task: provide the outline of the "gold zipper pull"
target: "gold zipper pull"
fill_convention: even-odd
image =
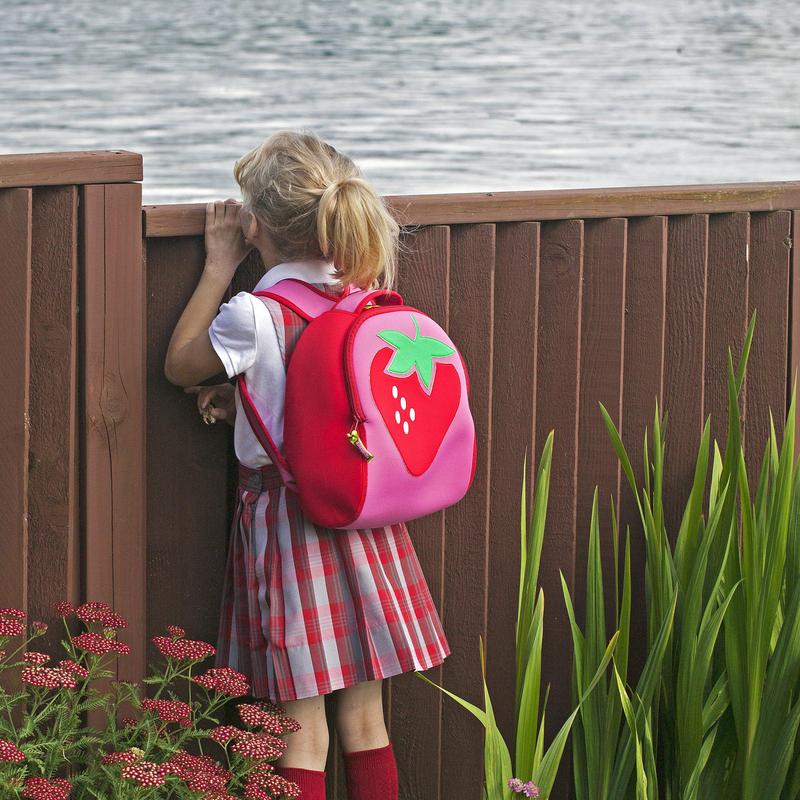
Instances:
[[[369,452],[364,445],[355,427],[352,431],[347,432],[348,439],[359,451],[364,458],[369,462],[375,455]]]

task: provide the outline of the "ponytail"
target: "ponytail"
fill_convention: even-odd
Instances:
[[[382,275],[381,288],[392,289],[396,282],[396,259],[400,227],[369,182],[357,175],[350,175],[330,183],[320,196],[317,214],[317,231],[319,247],[324,256],[331,258],[338,271],[337,276],[344,285],[353,284],[363,288],[372,288],[378,277]]]
[[[373,288],[394,289],[397,278],[397,262],[401,228],[371,184],[351,159],[312,133],[283,130],[271,135],[260,145],[238,159],[234,167],[234,176],[242,191],[245,207],[255,215],[269,234],[283,259],[324,258],[333,262],[336,279],[344,286],[353,284],[363,289]]]

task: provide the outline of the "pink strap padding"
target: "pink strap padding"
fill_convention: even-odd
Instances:
[[[284,303],[309,322],[334,307],[337,303],[336,299],[331,297],[302,281],[294,278],[285,278],[266,290],[255,292],[256,297],[269,297]],[[349,285],[346,290],[345,297],[356,288]]]
[[[371,302],[382,306],[395,305],[399,305],[403,304],[403,297],[398,293],[393,291],[379,290],[365,290],[357,289],[339,300],[335,305],[336,309],[359,313],[367,303]]]

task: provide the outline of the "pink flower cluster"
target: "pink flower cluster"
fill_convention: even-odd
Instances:
[[[178,660],[200,660],[216,653],[216,648],[207,642],[182,638],[172,638],[161,636],[156,636],[151,639],[161,654],[168,658],[172,658]]]
[[[130,649],[128,645],[113,638],[109,638],[96,632],[88,632],[88,631],[75,636],[72,640],[73,644],[79,649],[98,655],[103,655],[111,651],[115,651],[121,654],[130,654]]]
[[[169,722],[176,722],[185,727],[191,727],[191,710],[188,704],[182,701],[156,700],[148,698],[141,701],[142,708],[149,710],[154,710],[161,720]]]
[[[21,797],[31,800],[68,800],[72,786],[70,782],[63,778],[54,778],[49,780],[42,777],[29,777],[25,779],[24,786]]]
[[[523,794],[527,797],[531,797],[538,798],[540,794],[539,788],[535,785],[533,781],[524,782],[517,778],[512,778],[508,780],[508,785],[514,792]]]
[[[25,755],[17,747],[13,742],[5,739],[0,739],[0,762],[19,762],[25,759]]]
[[[293,718],[288,716],[282,708],[268,701],[263,701],[258,704],[241,703],[236,707],[241,719],[245,724],[256,727],[275,735],[280,735],[288,731],[296,732],[301,729],[300,723]]]
[[[234,743],[230,748],[230,752],[235,752],[243,757],[258,760],[273,760],[279,758],[284,752],[288,745],[286,741],[265,732],[243,731],[238,734]]]
[[[0,608],[0,637],[9,637],[21,634],[25,631],[25,626],[23,621],[26,615],[25,611],[19,609],[6,607],[8,608]],[[39,633],[45,633],[48,627],[46,623],[37,620],[32,623],[33,628]]]
[[[301,796],[300,788],[293,782],[274,772],[272,765],[267,763],[262,763],[255,766],[246,779],[244,789],[244,797],[248,800],[271,800],[275,797],[297,798]]]
[[[207,689],[214,690],[220,693],[235,697],[246,695],[249,689],[249,680],[246,675],[229,667],[208,668],[202,675],[193,676],[192,680]]]
[[[75,688],[77,684],[73,675],[69,672],[60,668],[54,668],[43,666],[32,665],[22,668],[20,675],[21,681],[32,686],[47,688]]]

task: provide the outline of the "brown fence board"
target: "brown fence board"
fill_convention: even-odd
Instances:
[[[478,456],[473,486],[465,498],[446,510],[445,575],[442,619],[452,651],[442,666],[442,678],[445,687],[472,703],[484,705],[480,663],[479,636],[486,643],[487,620],[486,615],[487,551],[492,545],[488,515],[491,467],[491,411],[493,336],[493,297],[495,237],[494,225],[451,227],[450,296],[449,333],[460,349],[468,369],[471,386],[470,402],[476,424]],[[443,726],[445,731],[458,731],[461,742],[459,749],[447,748],[442,752],[442,772],[447,778],[445,795],[480,800],[482,775],[482,724],[449,698],[443,707]],[[468,627],[459,623],[466,619],[472,620]]]
[[[18,154],[0,154],[0,188],[15,187],[31,187],[49,185],[105,184],[143,180],[143,163],[141,154],[125,150],[93,150],[95,151],[26,153]]]
[[[145,673],[145,653],[139,645],[146,639],[145,596],[145,294],[140,225],[141,184],[99,184],[82,187],[83,295],[83,357],[85,389],[83,430],[84,474],[83,492],[85,548],[85,589],[87,600],[107,602],[128,620],[129,626],[119,633],[119,639],[133,646],[131,654],[117,661],[116,679],[139,680]],[[102,724],[103,714],[92,710],[88,715],[92,724]]]
[[[0,293],[0,345],[7,391],[4,398],[5,410],[0,420],[0,446],[6,455],[4,478],[0,483],[0,546],[0,604],[27,611],[29,603],[27,578],[28,560],[28,478],[29,454],[30,311],[32,241],[32,189],[23,188],[0,192],[0,239],[4,247],[4,256],[0,263],[0,273],[3,289]],[[19,691],[22,685],[17,675],[1,674],[0,680],[7,691]],[[21,722],[23,708],[16,708],[14,714],[15,726]]]
[[[29,517],[29,563],[30,613],[58,629],[62,628],[61,619],[52,606],[62,600],[80,603],[80,546],[78,511],[77,372],[78,196],[76,186],[37,188],[34,193],[31,316],[30,434]],[[64,657],[59,637],[46,637],[39,646],[54,657]]]
[[[492,461],[490,512],[489,584],[488,588],[487,681],[498,725],[510,750],[514,752],[516,733],[514,686],[516,679],[516,644],[515,635],[519,581],[519,559],[507,556],[520,550],[520,509],[524,458],[527,450],[527,511],[529,517],[532,506],[532,491],[539,454],[534,452],[539,260],[540,222],[503,223],[497,226],[494,307],[494,348],[492,390],[492,450],[501,455]]]
[[[750,215],[743,212],[728,214],[713,214],[709,218],[708,259],[706,298],[704,393],[703,422],[710,415],[711,445],[716,440],[723,455],[726,448],[728,422],[727,417],[728,400],[727,391],[727,352],[731,349],[734,371],[737,367],[749,319],[747,305],[748,283],[748,252],[750,233]],[[740,402],[740,408],[744,409],[744,402]]]
[[[670,541],[675,542],[685,502],[691,488],[698,443],[704,421],[703,415],[705,303],[708,230],[708,215],[696,214],[670,217],[668,228],[668,247],[664,398],[666,417],[664,463],[665,524]]]
[[[653,418],[657,402],[663,415],[663,397],[667,248],[667,216],[656,216],[628,220],[626,264],[622,408],[620,433],[632,466],[640,494],[644,485],[643,443],[646,430],[648,439],[648,451],[652,455]],[[645,578],[645,551],[642,524],[635,498],[627,480],[624,476],[620,484],[619,527],[621,544],[630,528],[631,576],[633,586],[643,587]],[[629,683],[634,686],[642,669],[647,648],[647,618],[644,602],[632,603]],[[606,434],[609,448],[611,443]]]
[[[749,287],[748,296],[748,319],[756,309],[756,321],[748,364],[746,384],[743,388],[746,405],[744,440],[748,479],[754,495],[763,452],[770,435],[770,411],[778,441],[782,438],[786,418],[785,393],[784,388],[789,378],[786,373],[788,339],[786,334],[788,327],[789,273],[791,214],[787,211],[751,214]]]
[[[580,329],[584,244],[583,221],[544,222],[541,229],[536,402],[536,463],[550,429],[554,430],[553,453],[546,527],[540,570],[540,581],[545,597],[544,651],[551,656],[543,658],[542,679],[543,688],[550,684],[546,730],[547,742],[551,740],[568,714],[571,703],[571,686],[568,677],[570,666],[571,639],[559,575],[561,570],[569,587],[574,588],[578,428],[578,377],[580,366]],[[567,755],[554,792],[565,797],[569,772]]]
[[[27,609],[26,567],[27,563],[28,520],[29,413],[30,311],[32,245],[32,191],[27,188],[0,192],[0,234],[4,247],[4,257],[1,262],[3,290],[0,294],[0,317],[3,364],[6,377],[19,376],[18,380],[9,383],[5,412],[0,419],[0,445],[9,457],[4,479],[0,484],[0,507],[2,511],[2,537],[3,557],[0,561],[0,582],[3,594],[2,604]]]
[[[468,223],[648,216],[666,214],[771,210],[800,207],[800,181],[785,182],[702,184],[683,186],[652,186],[549,190],[408,195],[383,197],[389,209],[403,225],[463,224]],[[203,231],[205,203],[166,204],[142,207],[147,237],[190,235],[201,235]]]
[[[228,504],[228,468],[232,450],[232,430],[228,424],[205,425],[196,409],[196,397],[169,383],[164,374],[164,363],[170,336],[199,279],[205,257],[202,239],[149,241],[146,263],[147,305],[147,407],[159,412],[147,414],[147,616],[150,635],[166,635],[165,625],[174,623],[186,629],[187,637],[216,643],[230,520]],[[161,661],[157,649],[148,641],[148,661]]]
[[[441,800],[449,795],[440,783],[443,732],[442,721],[443,705],[453,700],[410,673],[390,677],[386,682],[387,728],[398,763],[400,796],[409,800]],[[404,234],[402,240],[411,250],[400,260],[398,288],[406,303],[418,308],[439,321],[443,328],[448,329],[449,296],[450,232],[448,226],[429,226],[412,235]],[[440,512],[409,522],[408,529],[437,610],[442,611],[445,544],[445,511]],[[443,686],[443,664],[424,672],[427,678]],[[342,790],[338,796],[345,799],[346,793]]]
[[[584,224],[584,258],[580,332],[579,418],[578,483],[575,559],[575,587],[584,587],[594,488],[598,488],[598,522],[600,534],[608,625],[613,624],[614,578],[611,507],[612,497],[615,511],[619,508],[619,487],[620,465],[603,425],[599,402],[603,404],[618,428],[621,424],[622,364],[625,272],[626,263],[626,219],[613,218],[606,220],[587,220]],[[582,626],[585,618],[585,591],[575,589],[574,595],[576,615]]]

